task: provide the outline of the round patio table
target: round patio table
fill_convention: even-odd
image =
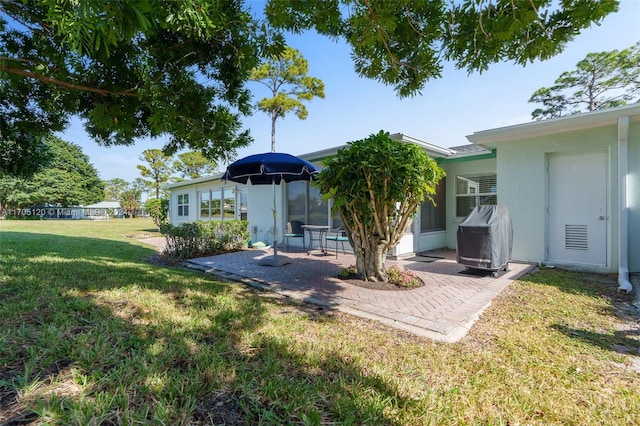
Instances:
[[[313,248],[313,242],[317,241],[321,251],[326,254],[326,249],[324,246],[324,239],[328,230],[329,230],[329,226],[315,225],[302,225],[302,228],[308,233],[309,237],[308,241],[309,241],[306,253],[309,255]]]

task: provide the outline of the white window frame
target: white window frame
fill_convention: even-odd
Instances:
[[[180,217],[188,217],[189,215],[189,196],[188,192],[183,194],[178,194],[177,197],[177,216]]]
[[[454,187],[456,204],[455,209],[456,217],[466,217],[466,215],[462,216],[458,216],[458,205],[460,199],[467,198],[475,198],[475,206],[480,205],[483,197],[495,197],[497,205],[498,199],[497,176],[497,171],[486,171],[482,172],[468,173],[456,175],[455,188]],[[487,192],[480,192],[480,184],[473,178],[493,178],[495,184],[491,187],[496,190]],[[461,179],[473,184],[468,186],[467,192],[463,193],[458,193],[458,183]]]

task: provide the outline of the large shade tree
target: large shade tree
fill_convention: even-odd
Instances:
[[[541,108],[536,108],[532,113],[532,118],[536,119],[553,118],[568,114],[573,114],[620,106],[640,101],[640,42],[627,49],[593,53],[587,54],[585,58],[578,62],[574,70],[564,72],[557,78],[552,86],[538,89],[530,98],[529,102],[542,104]]]
[[[199,150],[211,158],[232,158],[235,149],[251,142],[247,131],[241,131],[239,114],[249,113],[251,106],[244,84],[260,53],[258,40],[266,48],[266,39],[261,39],[255,21],[241,1],[214,2],[205,0],[177,1],[151,0],[124,1],[98,0],[76,2],[3,0],[0,4],[0,95],[1,137],[4,142],[5,126],[21,139],[22,151],[34,143],[29,137],[62,130],[74,115],[81,117],[90,136],[102,145],[129,144],[142,137],[162,138],[166,152],[173,152],[186,146]]]
[[[51,155],[48,165],[28,179],[7,176],[0,181],[0,203],[6,206],[25,207],[36,205],[58,205],[67,206],[88,205],[104,199],[104,184],[100,179],[97,171],[78,145],[68,142],[56,137],[50,137],[44,142]]]
[[[200,151],[212,159],[225,160],[251,141],[249,134],[241,129],[241,116],[249,112],[251,102],[245,84],[259,59],[284,50],[284,31],[300,32],[312,30],[329,37],[343,39],[351,46],[356,73],[392,85],[401,97],[417,94],[429,80],[440,77],[444,60],[470,71],[484,71],[493,63],[510,60],[521,65],[557,55],[579,32],[618,9],[618,0],[557,1],[553,0],[443,0],[421,1],[339,0],[315,1],[266,0],[264,14],[250,13],[256,2],[236,0],[215,2],[207,0],[174,1],[156,0],[119,1],[97,0],[79,2],[2,0],[0,4],[0,117],[5,118],[0,129],[0,144],[18,138],[20,147],[14,155],[34,149],[39,136],[63,129],[74,115],[83,118],[88,133],[101,145],[130,144],[140,137],[163,137],[165,152],[172,153],[183,147]],[[16,169],[20,161],[4,161]]]
[[[284,119],[288,113],[294,112],[299,119],[303,120],[307,118],[308,112],[303,101],[309,101],[315,97],[324,98],[324,83],[319,79],[307,75],[308,69],[308,61],[295,49],[288,47],[282,53],[273,56],[251,72],[250,79],[260,83],[269,90],[271,97],[267,97],[260,100],[257,105],[258,110],[268,113],[271,120],[271,152],[275,152],[276,136],[276,121],[280,118]]]
[[[397,245],[409,226],[420,204],[428,200],[433,201],[431,195],[435,193],[437,183],[444,175],[444,171],[417,145],[392,140],[387,133],[382,131],[365,139],[348,143],[346,147],[339,150],[336,156],[330,159],[318,176],[317,183],[321,192],[334,200],[333,209],[338,212],[344,224],[350,241],[354,249],[358,276],[370,281],[387,281],[384,263],[388,252]]]

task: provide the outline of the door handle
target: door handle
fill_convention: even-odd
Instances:
[[[602,220],[600,221],[605,220],[605,216],[599,216],[599,220]]]

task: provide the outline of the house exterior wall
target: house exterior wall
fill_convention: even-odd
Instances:
[[[248,213],[249,229],[252,241],[262,241],[272,246],[274,240],[272,231],[273,225],[273,202],[274,188],[270,185],[248,185],[248,200],[249,208]],[[283,201],[283,195],[285,184],[275,186],[276,204],[276,224],[279,246],[283,246],[284,234],[283,230],[286,223],[285,218],[286,211]]]
[[[617,126],[608,126],[600,128],[556,134],[537,138],[520,139],[497,144],[497,171],[499,202],[509,207],[513,224],[513,237],[514,241],[512,257],[515,261],[544,262],[547,257],[547,203],[548,185],[547,162],[550,155],[597,153],[606,153],[608,174],[607,197],[607,266],[600,272],[616,272],[618,253],[617,245],[618,211],[617,174]]]
[[[219,181],[219,178],[208,181],[186,185],[171,189],[169,211],[170,223],[174,225],[201,220],[200,213],[200,193],[207,191],[220,191],[231,188],[239,189],[244,187],[248,188],[248,203],[247,219],[249,223],[250,238],[254,241],[262,241],[269,244],[273,244],[273,217],[272,213],[273,201],[273,188],[269,185],[245,185]],[[276,185],[275,190],[276,198],[278,242],[283,242],[283,230],[286,222],[284,217],[285,209],[283,202],[284,185]],[[189,214],[185,216],[178,216],[178,197],[185,194],[189,195]],[[236,210],[240,200],[236,196]],[[203,219],[207,221],[216,219]]]
[[[196,186],[186,186],[172,190],[170,194],[169,213],[169,217],[171,225],[178,225],[185,222],[194,222],[197,218],[197,214],[196,210],[197,206],[196,193]],[[189,199],[188,210],[189,215],[185,216],[178,216],[178,196],[187,194]]]
[[[446,204],[446,236],[445,240],[447,248],[455,249],[457,245],[457,233],[458,225],[463,221],[464,217],[456,217],[456,176],[477,173],[491,172],[496,173],[497,158],[474,160],[470,156],[469,161],[461,161],[442,164],[441,166],[445,171],[447,175]],[[498,202],[502,205],[502,189],[499,181],[498,184],[497,192],[498,196]]]
[[[628,165],[629,169],[628,182],[628,190],[629,234],[629,270],[636,273],[640,272],[640,121],[631,121],[629,128],[628,153]]]

